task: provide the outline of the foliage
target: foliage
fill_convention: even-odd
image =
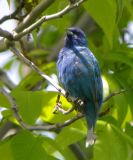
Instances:
[[[66,127],[51,133],[52,132],[40,131],[30,131],[23,129],[16,120],[7,100],[1,93],[0,96],[0,108],[4,109],[1,113],[3,117],[0,123],[0,138],[2,133],[2,131],[7,122],[12,122],[14,131],[10,130],[6,132],[0,143],[0,156],[2,160],[28,160],[38,160],[69,159],[74,160],[79,159],[80,156],[86,160],[90,159],[95,160],[133,160],[133,97],[132,99],[133,92],[129,89],[133,89],[133,45],[128,44],[133,41],[133,34],[130,32],[129,27],[133,19],[133,0],[87,0],[80,6],[67,13],[64,17],[45,22],[34,30],[30,36],[23,38],[21,43],[18,43],[17,47],[23,50],[24,55],[32,61],[43,71],[48,75],[56,74],[56,59],[60,48],[62,47],[64,34],[66,29],[71,26],[79,26],[84,30],[87,36],[89,44],[88,45],[97,58],[98,59],[104,81],[104,96],[106,97],[109,93],[123,89],[128,89],[129,91],[113,97],[103,104],[102,110],[104,111],[107,106],[111,108],[110,112],[98,120],[96,127],[96,132],[98,137],[95,145],[90,149],[86,149],[84,145],[86,134],[86,124],[83,118]],[[52,113],[56,102],[57,92],[50,92],[46,89],[49,84],[29,68],[27,68],[25,64],[19,61],[18,73],[21,80],[11,91],[11,95],[16,99],[22,119],[28,124],[49,124],[60,123],[76,115],[76,111],[66,116],[60,113],[56,114]],[[68,0],[62,1],[57,0],[47,8],[38,18],[42,16],[55,13],[63,8],[69,3]],[[27,14],[35,8],[41,1],[37,0],[25,0],[25,5],[22,10],[23,12],[18,13],[18,18],[22,14]],[[5,72],[9,71],[18,60],[12,56],[12,58],[2,68]],[[71,105],[65,98],[61,97],[61,100],[65,109],[69,108]],[[17,0],[13,2],[17,9],[18,4]],[[0,86],[4,86],[4,82],[0,81]],[[10,8],[10,0],[7,0]],[[76,147],[76,151],[72,149]],[[9,133],[9,136],[5,134]]]

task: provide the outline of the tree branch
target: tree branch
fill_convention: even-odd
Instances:
[[[24,6],[24,2],[22,1],[15,11],[12,13],[1,18],[0,20],[0,24],[1,24],[5,21],[11,19],[18,19],[16,16],[21,10]]]
[[[47,125],[37,126],[38,125],[32,126],[28,125],[25,123],[23,121],[18,111],[18,105],[17,107],[16,101],[4,87],[2,88],[0,88],[0,93],[2,93],[7,98],[11,105],[11,107],[14,113],[14,116],[21,126],[22,127],[29,130],[43,130],[50,131],[59,129],[69,125],[79,119],[83,117],[84,116],[83,114],[79,114],[76,116],[68,120],[63,123],[59,123],[51,125]]]
[[[87,31],[88,35],[94,31],[95,29],[96,31],[96,26],[95,24],[89,16],[87,12],[84,12],[82,15],[77,21],[74,25],[75,26]],[[52,53],[48,55],[47,60],[49,62],[56,59],[57,56],[59,52],[61,47],[63,46],[64,40],[64,34],[57,43],[54,43],[56,44],[52,47],[51,52]],[[89,23],[89,28],[87,27],[88,25]]]
[[[18,107],[16,103],[16,101],[4,87],[2,88],[0,88],[0,93],[2,93],[7,98],[11,105],[11,107],[14,113],[14,116],[21,126],[22,127],[24,128],[32,131],[33,130],[40,130],[51,131],[55,130],[60,129],[71,124],[79,119],[83,118],[84,116],[84,114],[82,113],[78,114],[74,117],[65,121],[64,123],[59,123],[51,125],[36,125],[32,126],[28,125],[24,122],[23,121],[18,111]],[[111,108],[107,108],[106,110],[99,114],[99,117],[101,117],[108,113],[110,109]],[[119,92],[119,94],[123,93],[124,92]],[[112,95],[114,93],[110,94]],[[110,96],[111,99],[112,96]],[[116,95],[115,93],[114,95]],[[108,99],[109,101],[109,98]]]
[[[33,62],[28,59],[14,47],[9,48],[11,49],[11,50],[20,60],[26,64],[33,70],[43,78],[45,79],[50,83],[64,96],[66,95],[66,93],[64,89],[59,86],[59,85],[54,82],[54,80],[47,75],[38,68]]]
[[[15,129],[16,129],[16,125],[12,122],[8,121],[6,122],[1,126],[0,131],[0,140],[4,139],[8,134],[9,137],[9,134],[10,130]]]
[[[27,28],[25,29],[21,32],[17,34],[16,32],[18,32],[22,30],[23,29],[18,29],[18,26],[15,30],[13,38],[14,36],[14,40],[18,40],[19,39],[25,35],[29,33],[38,27],[44,22],[50,20],[62,17],[67,13],[71,11],[73,9],[77,7],[85,1],[86,0],[80,0],[74,4],[70,4],[67,6],[62,10],[54,14],[53,14],[46,16],[41,17],[38,21],[34,23]]]
[[[31,12],[32,13],[29,13],[21,23],[15,28],[15,32],[19,33],[19,32],[23,31],[26,27],[30,26],[33,22],[35,22],[36,19],[40,16],[42,12],[48,8],[51,4],[55,2],[55,0],[44,0],[40,2]]]
[[[0,70],[0,79],[8,88],[12,90],[14,87],[15,89],[15,85],[5,72],[1,69]]]
[[[71,102],[73,102],[76,106],[79,105],[80,107],[80,103],[77,102],[79,101],[76,101],[72,100],[69,96],[67,97],[66,91],[56,83],[55,83],[53,79],[40,70],[33,62],[28,59],[14,47],[11,47],[11,51],[23,62],[26,64],[33,70],[43,78],[45,79],[55,87],[58,91],[60,93],[65,97]],[[120,94],[124,92],[128,91],[130,90],[120,90],[122,91],[114,92],[112,93],[103,100],[103,103],[107,101],[114,96]],[[69,113],[75,109],[73,107],[67,111],[64,111],[65,114]],[[58,107],[57,110],[59,109],[60,111],[64,110],[60,107]],[[133,90],[132,88],[131,90]]]
[[[14,38],[12,39],[16,41],[18,40],[24,36],[25,35],[29,33],[38,27],[44,22],[50,20],[62,17],[63,16],[67,13],[71,11],[73,9],[77,7],[85,1],[87,0],[80,0],[74,4],[70,4],[62,10],[54,14],[48,15],[49,16],[44,16],[37,21],[38,22],[33,23],[38,16],[39,14],[40,16],[40,11],[41,11],[45,9],[55,1],[56,0],[44,0],[46,1],[42,1],[28,16],[24,19],[22,23],[21,23],[15,28],[14,32],[10,36]],[[4,51],[10,47],[10,46],[5,44],[5,40],[4,38],[0,40],[0,52],[3,51]],[[2,37],[5,37],[2,33],[1,32]],[[10,40],[8,36],[6,36],[7,39]],[[29,28],[26,28],[27,27]]]
[[[1,28],[0,29],[0,37],[2,37],[6,38],[10,40],[13,40],[13,35],[9,32]]]
[[[11,105],[12,111],[13,109],[14,117],[17,119],[15,120],[19,120],[18,121],[23,128],[26,128],[27,126],[22,120],[18,112],[18,110],[17,105],[15,99],[9,94],[11,93],[7,93],[9,92],[3,87],[4,88],[0,88],[0,92],[7,98]]]
[[[114,96],[115,96],[128,91],[133,91],[133,89],[122,89],[122,90],[115,92],[112,93],[107,96],[103,101],[103,103],[104,103]]]

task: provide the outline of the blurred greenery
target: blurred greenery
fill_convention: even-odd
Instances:
[[[71,11],[61,18],[55,19],[44,23],[25,38],[23,38],[21,44],[17,44],[19,49],[23,48],[25,56],[35,63],[40,69],[50,76],[57,74],[56,67],[56,60],[60,49],[63,45],[64,36],[67,28],[73,26],[77,26],[81,28],[85,31],[88,41],[88,45],[94,54],[98,59],[102,75],[104,78],[104,92],[105,94],[124,89],[130,90],[126,92],[113,97],[103,104],[102,111],[109,107],[112,109],[104,116],[99,118],[96,126],[97,140],[95,144],[92,148],[85,148],[85,139],[87,130],[84,118],[77,121],[66,127],[54,132],[36,131],[32,132],[22,129],[14,117],[13,113],[10,108],[10,104],[4,96],[0,93],[0,106],[2,117],[0,123],[0,160],[50,160],[56,159],[65,160],[115,160],[133,160],[133,91],[130,89],[133,89],[133,0],[86,0],[82,5]],[[76,110],[70,114],[65,116],[60,113],[56,114],[52,114],[56,102],[57,92],[52,88],[54,91],[48,91],[49,83],[44,80],[24,64],[13,56],[10,59],[1,69],[6,72],[10,71],[15,62],[19,62],[18,70],[18,74],[20,78],[20,82],[11,90],[11,95],[16,99],[22,119],[28,124],[48,124],[61,123],[69,119],[77,114]],[[61,1],[57,0],[48,7],[40,16],[56,13],[64,8],[69,2],[68,0]],[[19,17],[22,14],[27,14],[35,8],[41,1],[39,0],[24,0],[25,4],[23,11],[18,14]],[[2,138],[4,127],[8,121],[14,124],[13,128],[8,129]],[[65,98],[61,97],[62,104],[65,109],[69,109],[71,105]],[[14,2],[14,7],[18,7],[18,1],[7,0],[9,6]],[[0,86],[6,86],[1,80],[0,82]]]

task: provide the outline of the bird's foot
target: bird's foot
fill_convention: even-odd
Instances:
[[[66,115],[72,112],[75,108],[76,107],[73,107],[67,110],[64,110],[62,107],[62,103],[60,101],[58,104],[57,102],[53,112],[54,114],[58,113],[56,112],[59,111],[63,114]]]
[[[63,114],[65,115],[70,113],[76,108],[74,107],[73,107],[67,110],[64,110],[62,107],[62,102],[60,100],[60,95],[57,96],[56,104],[54,108],[53,113],[56,114],[57,112],[58,111],[59,111]]]
[[[93,145],[95,142],[97,138],[97,136],[93,133],[95,132],[90,131],[89,133],[88,131],[86,142],[86,148]]]
[[[80,107],[84,106],[84,101],[78,98],[73,102],[77,105],[75,106],[80,106]]]
[[[69,98],[69,93],[67,92],[66,91],[65,96],[68,102],[72,102],[72,100],[70,96]]]
[[[62,108],[62,103],[61,102],[57,102],[54,108],[53,113],[54,114],[56,114],[59,109]]]
[[[60,107],[62,107],[62,104],[60,100],[60,95],[59,93],[56,100],[56,104],[53,111],[53,114],[56,114]]]

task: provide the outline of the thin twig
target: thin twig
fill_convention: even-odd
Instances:
[[[20,125],[24,128],[27,128],[27,126],[23,121],[20,115],[19,116],[17,105],[15,100],[10,94],[3,86],[1,89],[0,87],[0,92],[7,98],[11,105],[12,111],[13,109],[14,116],[18,121]]]
[[[26,64],[33,70],[38,74],[45,79],[55,87],[58,91],[59,92],[64,96],[66,95],[66,93],[64,89],[62,88],[56,83],[55,82],[53,79],[40,70],[33,62],[28,59],[20,52],[15,47],[11,47],[11,51],[23,62]]]
[[[106,108],[103,112],[99,113],[99,117],[103,117],[104,116],[110,111],[111,107],[107,107],[109,108]]]
[[[15,47],[11,47],[11,51],[23,62],[26,64],[38,74],[45,79],[55,87],[58,91],[60,93],[65,97],[67,96],[65,95],[67,95],[65,90],[56,83],[55,84],[54,80],[47,75],[38,68],[33,62],[28,59],[20,52]],[[103,102],[104,103],[114,96],[129,91],[130,90],[121,90],[120,91],[111,93],[111,94],[104,99]],[[62,113],[67,114],[73,111],[74,109],[74,107],[70,108],[68,111],[64,111],[60,106],[61,105],[57,106],[58,107],[57,110],[60,110]],[[78,104],[78,101],[76,101],[74,102],[68,95],[67,99],[68,99],[75,104],[75,106],[79,105],[80,107],[80,101]],[[130,91],[133,90],[133,89],[129,89],[131,90]]]
[[[107,96],[103,101],[103,103],[104,103],[114,96],[118,95],[125,92],[133,91],[133,89],[122,89],[122,90],[115,92],[112,93]]]
[[[44,130],[48,131],[55,130],[62,128],[69,125],[79,119],[83,117],[84,116],[83,114],[79,114],[76,116],[68,120],[63,123],[59,123],[51,125],[44,125],[38,126],[40,125],[31,126],[26,124],[22,119],[18,111],[18,107],[16,101],[4,87],[2,87],[1,89],[0,87],[0,92],[7,98],[11,105],[11,107],[14,113],[14,116],[21,126],[26,129],[31,130]]]
[[[21,10],[24,6],[24,2],[22,1],[15,11],[12,13],[1,18],[0,20],[0,24],[6,21],[6,20],[13,19],[18,19],[16,16]]]
[[[75,108],[75,105],[70,108],[71,109],[65,110],[62,108],[62,102],[60,100],[60,96],[62,95],[58,94],[55,107],[54,106],[54,110],[53,113],[56,114],[58,110],[59,111],[63,114],[66,115],[70,113],[74,110],[75,110],[76,106]],[[67,98],[67,94],[65,94],[66,99]]]
[[[27,16],[23,21],[23,22],[18,25],[11,35],[12,38],[13,36],[13,40],[17,41],[18,40],[20,39],[27,34],[28,34],[35,29],[41,25],[42,23],[47,21],[50,20],[62,17],[73,9],[77,7],[85,1],[87,0],[79,0],[79,1],[73,4],[70,4],[67,6],[62,10],[54,14],[53,14],[46,16],[41,17],[37,22],[33,23],[37,17],[38,16],[35,16],[39,14],[35,14],[36,12],[39,13],[40,13],[38,8],[39,8],[40,8],[41,5],[38,6],[35,11],[35,13],[33,9],[32,13],[29,14],[31,15],[27,15]],[[4,38],[0,40],[0,52],[3,51],[4,51],[10,47],[10,45],[5,44],[5,40]],[[54,1],[49,1],[47,0],[46,3],[46,7],[44,4],[45,8],[55,1],[53,0]],[[10,40],[9,38],[11,37],[6,36],[7,39]],[[2,34],[1,32],[2,37],[6,37]],[[43,1],[42,2],[43,4]]]
[[[85,116],[83,115],[85,114],[81,113],[72,118],[67,120],[63,123],[59,123],[51,125],[38,125],[32,126],[28,125],[24,122],[23,121],[18,111],[18,107],[16,101],[4,87],[2,88],[0,88],[0,92],[5,95],[5,98],[6,96],[11,105],[11,107],[14,113],[14,116],[21,126],[26,129],[31,130],[40,130],[51,131],[55,130],[60,129],[71,124],[79,119],[83,118]],[[107,109],[99,114],[99,117],[101,117],[108,113],[110,109],[111,108],[107,108]],[[119,92],[119,94],[123,93],[124,92]],[[116,93],[115,95],[117,95]],[[111,96],[110,97],[111,99]],[[109,98],[108,99],[109,101]]]
[[[20,21],[22,22],[15,28],[15,32],[19,33],[20,32],[24,30],[24,29],[28,27],[35,22],[38,17],[40,17],[40,16],[48,7],[52,5],[53,2],[54,4],[55,0],[41,0],[43,1],[39,1],[41,2],[35,6],[32,10],[23,20],[24,21]]]
[[[73,9],[77,7],[85,1],[86,0],[79,0],[79,1],[73,4],[70,4],[67,6],[62,10],[54,14],[53,14],[46,16],[41,17],[38,21],[34,23],[27,28],[22,31],[22,32],[18,33],[17,34],[15,29],[14,36],[14,40],[18,40],[19,39],[25,35],[29,33],[38,27],[44,22],[50,20],[62,17],[67,13],[71,11]]]
[[[51,125],[42,125],[28,126],[28,128],[26,129],[31,130],[39,130],[52,131],[63,128],[70,125],[71,124],[76,121],[82,118],[83,117],[85,116],[82,114],[80,114],[76,116],[68,120],[67,120],[63,123],[58,123]]]
[[[63,114],[66,115],[70,113],[77,108],[76,107],[75,105],[77,104],[77,103],[69,109],[68,110],[64,110],[62,107],[62,105],[60,101],[58,102],[57,103],[55,107],[56,108],[56,112],[59,111]],[[109,94],[103,101],[103,103],[107,102],[108,100],[117,95],[121,94],[125,92],[133,91],[133,89],[126,89],[124,90],[125,89],[115,92]],[[99,117],[101,117],[105,115],[109,112],[111,108],[109,107],[107,108],[103,111],[104,112],[99,113]],[[79,102],[79,106],[82,106],[80,104]]]
[[[57,84],[54,80],[43,72],[31,61],[22,54],[19,50],[12,46],[11,48],[10,46],[10,49],[20,60],[26,64],[39,75],[46,80],[53,86],[57,89],[57,91],[65,97],[66,97],[68,101],[74,103],[76,107],[77,106],[79,106],[77,105],[81,106],[83,105],[83,101],[79,99],[73,100],[75,99],[71,99],[64,89]],[[67,114],[73,111],[75,109],[71,108],[69,111],[65,111],[64,114]],[[60,107],[59,109],[61,110]]]
[[[73,25],[75,26],[79,28],[80,28],[85,31],[86,30],[88,35],[96,30],[96,25],[89,16],[87,12],[84,12],[78,20],[77,18],[77,22]],[[57,43],[54,44],[51,50],[51,52],[52,53],[48,54],[47,61],[50,62],[54,60],[56,60],[56,59],[61,47],[63,46],[64,42],[64,34]],[[87,27],[88,25],[89,23],[89,27]]]

